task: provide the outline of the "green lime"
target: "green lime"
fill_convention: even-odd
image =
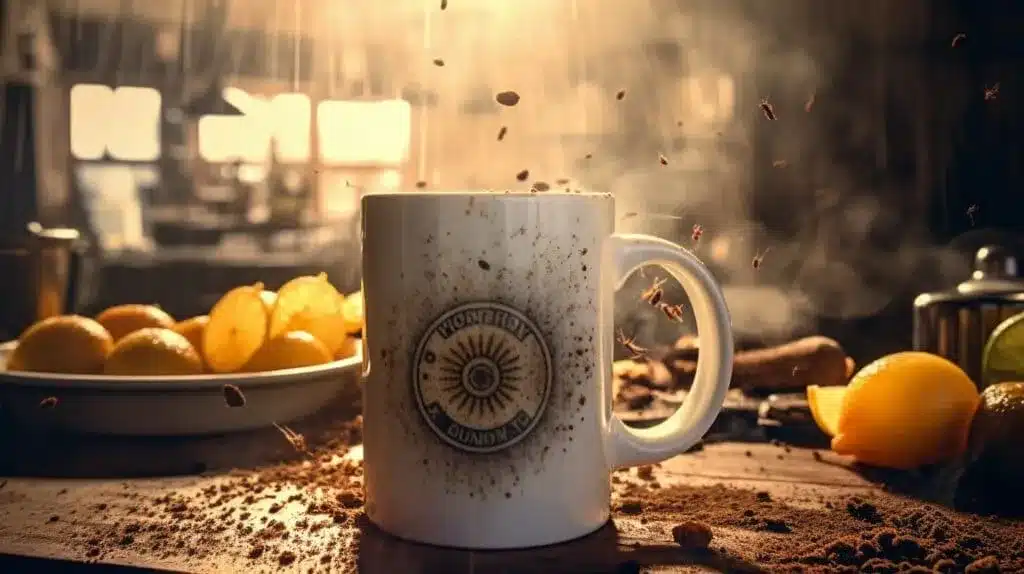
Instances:
[[[1007,319],[998,325],[991,334],[985,346],[982,357],[982,386],[986,387],[993,384],[1006,381],[1019,381],[1024,380],[1024,312]]]

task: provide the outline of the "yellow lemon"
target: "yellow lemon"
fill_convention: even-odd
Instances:
[[[258,283],[254,285],[238,287],[225,294],[212,308],[203,336],[202,353],[208,367],[215,373],[230,373],[242,368],[253,356],[266,340],[268,325],[268,317],[264,301],[262,297],[263,285]]]
[[[358,335],[362,333],[365,321],[363,291],[357,291],[346,296],[343,305],[343,310],[346,326],[346,332],[350,335]]]
[[[290,331],[266,341],[242,369],[247,372],[261,372],[312,366],[326,363],[332,360],[331,355],[325,345],[308,332],[300,331]]]
[[[969,426],[979,399],[975,385],[958,366],[939,356],[921,352],[901,352],[881,358],[861,369],[842,393],[838,418],[819,388],[809,393],[818,399],[816,407],[823,429],[833,428],[832,449],[840,454],[851,455],[858,461],[870,465],[900,469],[910,469],[947,460],[962,453],[965,449]]]
[[[105,363],[104,374],[116,376],[139,376],[194,375],[203,373],[202,361],[198,353],[184,336],[170,329],[156,328],[146,328],[134,332],[119,340]]]
[[[97,321],[106,328],[116,342],[125,336],[135,331],[146,328],[163,328],[168,329],[173,328],[176,322],[170,315],[155,305],[127,304],[108,308],[96,317]]]
[[[833,386],[823,387],[815,385],[807,386],[807,393],[809,405],[813,419],[824,433],[831,437],[835,436],[838,432],[838,422],[842,404],[846,392],[847,386]]]
[[[202,356],[202,351],[203,339],[206,328],[209,322],[209,315],[199,315],[179,322],[174,326],[173,330],[186,338],[197,352]]]
[[[72,315],[50,317],[37,322],[25,331],[8,360],[7,369],[13,371],[41,372],[67,374],[99,374],[114,344],[108,331],[96,321],[87,317]]]
[[[345,299],[328,280],[326,273],[322,273],[316,276],[301,276],[289,281],[278,290],[277,297],[270,320],[269,337],[275,338],[289,331],[307,331],[326,346],[331,356],[344,344],[347,337],[344,309]]]
[[[361,339],[354,337],[348,337],[340,348],[334,354],[334,360],[342,360],[357,355],[360,351]]]

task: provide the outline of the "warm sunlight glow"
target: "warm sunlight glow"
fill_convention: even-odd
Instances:
[[[109,87],[92,84],[79,84],[71,88],[71,152],[78,160],[102,160],[106,153],[113,159],[131,162],[151,162],[160,157],[160,92],[152,88],[123,87],[113,90]]]
[[[285,162],[304,162],[309,160],[311,154],[310,145],[311,115],[312,105],[308,96],[297,93],[280,94],[269,100],[234,87],[223,89],[222,97],[247,115],[241,116],[205,116],[199,120],[198,127],[199,150],[202,158],[209,162],[225,162],[240,159],[247,162],[262,162],[269,158],[271,140],[276,144],[277,160]]]
[[[106,131],[103,127],[106,123],[106,107],[112,99],[113,92],[109,87],[100,85],[79,84],[72,87],[70,93],[70,147],[73,155],[79,159],[92,160],[101,159],[104,155],[106,148]]]
[[[122,87],[116,90],[95,84],[79,84],[71,88],[71,151],[78,160],[101,160],[108,152],[113,159],[134,162],[151,162],[160,157],[160,92],[151,88]]]
[[[72,87],[70,94],[70,145],[72,154],[79,160],[100,160],[108,153],[112,159],[128,161],[153,161],[160,156],[159,120],[161,97],[158,91],[150,88],[132,87],[122,87],[115,90],[103,85],[81,84]]]
[[[131,161],[152,161],[160,157],[160,135],[159,122],[161,103],[160,92],[151,88],[129,87],[120,87],[113,92],[114,100],[112,111],[117,114],[117,120],[112,122],[115,126],[106,126],[111,134],[107,141],[107,151],[115,159]]]
[[[732,77],[727,75],[703,74],[684,78],[682,84],[682,96],[684,115],[684,121],[711,124],[723,123],[733,119],[735,104],[735,85]]]
[[[209,115],[198,120],[198,145],[200,156],[208,162],[227,162],[238,160],[249,162],[263,162],[268,156],[271,136],[265,124],[252,116],[233,116]]]
[[[311,152],[310,143],[312,105],[308,96],[296,93],[279,94],[271,100],[268,110],[269,115],[267,119],[270,126],[270,130],[277,143],[278,160],[288,162],[304,162],[310,159]]]
[[[326,164],[398,166],[408,158],[411,135],[411,108],[408,102],[401,100],[371,101],[352,101],[328,100],[320,103],[318,110],[318,126],[320,141],[321,160]]]

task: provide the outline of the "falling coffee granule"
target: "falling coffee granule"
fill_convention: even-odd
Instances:
[[[441,10],[445,10],[447,8],[448,2],[447,0],[441,0],[440,7]]]
[[[225,402],[228,407],[236,408],[245,406],[246,400],[241,390],[236,385],[230,384],[225,384],[223,387],[223,393]]]
[[[771,121],[775,121],[777,117],[775,113],[774,108],[771,103],[770,104],[766,98],[759,103],[759,107],[766,118]]]
[[[510,107],[517,105],[520,100],[519,94],[514,91],[504,91],[497,94],[495,98],[499,104]]]
[[[497,135],[497,139],[498,141],[502,141],[505,137],[508,131],[506,126],[502,126],[499,130]]]
[[[491,265],[486,261],[482,259],[478,261],[478,266],[483,270],[487,271],[491,269]]]
[[[620,100],[619,101],[623,100],[626,94],[625,90],[621,90],[616,93],[616,100]]]
[[[41,408],[47,409],[52,408],[58,405],[59,401],[56,397],[51,396],[45,398],[40,401],[39,406]]]
[[[659,162],[663,165],[668,165],[668,160],[663,154],[659,154]]]
[[[957,33],[953,38],[951,42],[951,47],[956,48],[959,44],[959,43],[967,38],[967,35],[963,33]]]
[[[433,60],[433,64],[438,67],[442,67],[446,64],[445,63],[443,59],[438,58]]]
[[[699,550],[706,549],[713,538],[713,534],[709,526],[700,522],[684,522],[673,527],[671,531],[673,539],[679,546],[685,550]]]
[[[529,170],[524,169],[516,174],[515,178],[519,181],[526,181],[529,177]]]
[[[415,186],[420,189],[422,189],[426,187],[427,186],[427,182],[422,180],[416,182]]]

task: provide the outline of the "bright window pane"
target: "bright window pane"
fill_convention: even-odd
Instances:
[[[160,157],[160,138],[159,121],[161,101],[160,93],[156,89],[137,87],[121,87],[114,91],[112,101],[116,111],[116,121],[112,121],[107,128],[109,135],[107,141],[107,150],[113,158],[131,161],[153,161]]]
[[[269,115],[267,119],[271,132],[277,143],[278,159],[282,161],[307,161],[310,157],[311,102],[308,96],[301,94],[280,94],[272,99],[267,110]]]
[[[321,158],[327,164],[362,165],[399,165],[408,158],[411,134],[411,108],[407,101],[400,100],[374,101],[376,102],[328,100],[320,103],[318,109],[318,124]]]
[[[247,162],[264,162],[269,154],[270,132],[259,117],[247,116],[233,116],[209,115],[201,118],[198,123],[198,144],[200,156],[208,162],[225,162],[240,159]]]
[[[79,84],[72,87],[70,94],[70,145],[72,154],[78,159],[89,160],[100,160],[107,154],[116,159],[130,161],[153,161],[160,156],[159,120],[161,97],[158,91],[152,88],[132,87],[123,87],[113,90],[107,86],[90,84]]]
[[[108,115],[113,103],[113,91],[105,85],[79,84],[72,87],[70,93],[70,146],[72,154],[78,159],[91,160],[100,159],[104,156],[107,141]]]

